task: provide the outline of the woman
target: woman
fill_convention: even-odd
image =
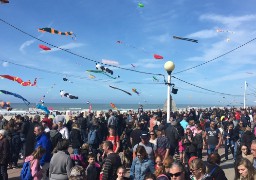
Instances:
[[[73,149],[74,154],[78,154],[78,152],[83,143],[81,136],[81,133],[77,123],[73,123],[72,128],[70,135],[71,144]]]
[[[49,174],[50,180],[68,180],[68,179],[70,176],[70,171],[73,166],[73,164],[69,154],[68,155],[69,141],[65,139],[63,139],[59,141],[56,148],[57,148],[57,153],[54,154],[50,162]]]
[[[196,130],[193,143],[194,143],[195,147],[196,147],[197,157],[201,159],[202,159],[203,142],[203,133],[201,125],[199,123],[197,124],[196,125]]]
[[[63,124],[63,121],[59,121],[58,124],[58,129],[61,134],[62,134],[62,138],[65,139],[69,139],[69,133],[67,127],[66,128]]]
[[[113,149],[114,153],[118,153],[119,152],[120,144],[120,139],[118,135],[116,135],[115,127],[114,126],[110,126],[109,129],[109,135],[106,140],[107,141],[111,141],[113,145]]]
[[[196,148],[193,142],[194,139],[192,131],[190,128],[187,128],[185,134],[183,144],[185,147],[185,163],[187,163],[190,158],[191,157],[196,155]]]
[[[250,149],[252,141],[253,140],[255,139],[255,137],[253,133],[252,131],[251,133],[251,129],[250,127],[246,127],[245,131],[242,136],[241,139],[242,144],[244,144],[248,147],[249,147]],[[249,148],[249,153],[250,151],[250,150]]]
[[[166,159],[168,157],[170,150],[170,144],[168,139],[165,135],[165,131],[163,127],[162,129],[160,125],[158,128],[157,135],[157,141],[156,150],[156,154],[162,156],[163,159]]]
[[[8,133],[4,130],[0,130],[0,179],[5,180],[9,179],[8,178],[7,169],[8,161],[9,159],[7,158],[11,155],[9,154],[10,152],[9,142],[6,138],[6,133]]]
[[[31,155],[26,157],[25,160],[25,162],[30,162],[31,176],[32,174],[33,180],[38,180],[42,179],[43,176],[41,167],[40,166],[40,160],[41,158],[44,154],[46,152],[45,149],[40,146],[39,147],[35,149]]]
[[[208,156],[206,165],[210,176],[211,176],[216,180],[227,180],[227,179],[224,172],[220,166],[219,167],[221,160],[221,158],[219,154],[217,153],[213,153],[209,155]]]
[[[235,180],[255,180],[256,178],[256,173],[254,168],[252,164],[249,160],[245,158],[240,158],[242,159],[239,159],[235,167]]]
[[[157,144],[157,139],[154,131],[152,131],[154,130],[150,131],[150,138],[149,142],[155,145]]]
[[[212,179],[206,172],[206,167],[204,163],[201,159],[197,158],[196,158],[192,160],[189,165],[190,170],[191,174],[191,179],[198,180],[212,180]]]
[[[144,147],[144,146],[139,145],[137,146],[135,154],[136,154],[136,158],[133,160],[132,165],[130,171],[130,179],[133,180],[144,180],[145,175],[149,173],[154,173],[154,163],[150,158],[149,160],[148,155]]]

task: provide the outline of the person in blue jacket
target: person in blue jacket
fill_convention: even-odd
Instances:
[[[40,146],[46,150],[46,153],[41,157],[40,162],[40,166],[42,167],[43,171],[43,180],[48,179],[47,174],[47,170],[49,169],[49,165],[51,158],[52,147],[51,142],[48,136],[45,134],[44,129],[42,125],[38,125],[34,127],[34,133],[36,136],[36,140],[35,149]]]
[[[146,174],[151,173],[153,174],[155,170],[154,167],[154,163],[150,158],[149,160],[148,155],[144,147],[139,145],[137,146],[135,154],[136,154],[136,158],[133,160],[132,165],[130,171],[130,179],[133,180],[144,180]]]

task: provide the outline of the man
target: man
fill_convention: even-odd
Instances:
[[[188,125],[188,123],[186,119],[187,119],[187,115],[185,114],[184,113],[182,121],[179,122],[182,127],[183,127],[184,131],[185,131]]]
[[[132,130],[131,134],[130,135],[130,142],[132,146],[133,147],[141,141],[140,138],[141,132],[142,134],[142,129],[141,129],[143,125],[142,123],[141,125],[141,123],[137,121],[136,124],[136,128]]]
[[[253,158],[253,164],[255,170],[256,168],[256,140],[253,140],[251,146],[251,151]]]
[[[169,174],[168,174],[170,179],[173,180],[186,180],[185,177],[185,169],[183,165],[181,163],[177,162],[173,162],[171,165],[169,172]],[[189,176],[188,179],[190,179]]]
[[[82,139],[84,143],[87,143],[87,135],[88,137],[87,131],[87,127],[88,129],[87,124],[87,120],[88,119],[84,118],[84,114],[82,113],[80,113],[77,120],[78,125],[81,132]]]
[[[177,130],[173,125],[169,124],[167,125],[169,126],[165,129],[166,137],[167,137],[170,144],[170,155],[173,156],[174,156],[176,148],[178,147],[178,142],[179,138],[180,138]],[[167,126],[166,124],[165,126]]]
[[[221,144],[222,140],[222,136],[218,128],[216,128],[215,123],[216,122],[212,121],[210,123],[210,128],[206,128],[206,130],[203,137],[204,138],[204,142],[205,146],[207,143],[208,147],[207,149],[208,155],[215,152],[218,152],[218,150]]]
[[[3,129],[4,129],[4,128],[7,124],[8,123],[6,119],[4,118],[2,114],[0,114],[0,130]]]
[[[141,141],[133,147],[133,151],[134,155],[135,158],[135,153],[138,145],[144,146],[148,155],[148,158],[154,161],[155,156],[156,146],[152,143],[149,142],[150,137],[148,133],[148,132],[143,131],[141,134],[140,139],[141,137]]]
[[[121,160],[119,155],[113,152],[113,146],[112,142],[108,141],[104,141],[103,144],[103,148],[104,152],[107,156],[103,161],[103,173],[102,180],[116,180],[117,176],[116,174],[117,168],[121,166]]]
[[[64,125],[66,124],[66,120],[64,115],[61,115],[61,113],[57,111],[56,113],[56,117],[53,119],[53,123],[56,124],[58,124],[59,121],[62,121]]]
[[[52,147],[51,142],[46,134],[45,135],[44,129],[42,125],[38,125],[34,127],[34,133],[36,137],[36,142],[35,149],[39,147],[40,146],[46,150],[46,153],[41,157],[40,162],[40,166],[42,167],[43,173],[43,178],[44,180],[48,179],[46,173],[47,175],[47,170],[49,169],[49,165],[51,158]]]

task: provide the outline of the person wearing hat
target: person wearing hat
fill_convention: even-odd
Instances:
[[[8,164],[8,160],[10,149],[9,145],[9,141],[5,138],[6,136],[6,132],[7,134],[6,130],[2,130],[4,129],[0,130],[0,179],[7,180],[8,178],[7,168]]]
[[[144,146],[144,148],[145,148],[148,155],[148,158],[154,161],[155,156],[156,146],[153,144],[149,142],[150,136],[149,138],[149,133],[144,131],[143,130],[140,137],[141,141],[133,147],[133,157],[135,157],[135,153],[138,145]]]

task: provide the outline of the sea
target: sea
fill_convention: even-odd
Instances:
[[[48,103],[43,105],[49,108],[48,109],[52,110],[65,111],[69,111],[67,110],[73,111],[88,110],[90,105],[85,103]],[[223,107],[223,105],[201,104],[176,104],[177,109],[181,109],[195,107],[199,108],[216,107]],[[11,107],[14,109],[11,111],[28,111],[29,109],[33,109],[35,108],[35,104],[31,104],[30,107],[23,103],[11,103]],[[115,104],[118,110],[137,110],[140,105],[141,104]],[[112,108],[111,107],[110,104],[91,104],[92,108],[92,111],[101,111],[99,110],[106,111]],[[163,109],[165,105],[161,104],[142,104],[144,110],[150,110]]]

